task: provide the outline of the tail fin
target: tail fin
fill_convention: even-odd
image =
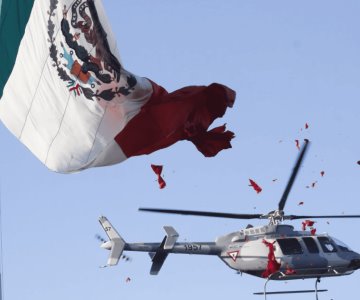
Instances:
[[[110,254],[107,263],[108,266],[112,266],[117,265],[126,244],[126,243],[111,224],[105,216],[100,216],[99,221],[110,240]]]
[[[157,275],[159,272],[164,262],[168,255],[168,254],[174,247],[179,235],[173,227],[169,226],[164,226],[165,232],[166,230],[166,235],[163,240],[159,247],[155,253],[149,253],[153,263],[152,264],[150,272],[151,275]]]

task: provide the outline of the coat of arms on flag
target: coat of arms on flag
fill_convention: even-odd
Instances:
[[[20,33],[14,43],[9,43],[6,34],[11,34],[10,30],[1,30],[0,43],[6,51],[0,51],[0,60],[8,53],[18,53],[8,61],[9,66],[0,77],[0,93],[2,97],[0,103],[0,118],[7,128],[42,162],[51,170],[64,173],[70,173],[93,167],[111,165],[137,155],[148,154],[171,145],[181,140],[191,141],[204,156],[213,156],[222,150],[231,147],[230,141],[235,135],[230,131],[226,131],[225,125],[208,130],[214,119],[224,116],[227,108],[233,105],[235,98],[235,92],[223,85],[216,83],[206,86],[190,86],[168,93],[164,88],[147,78],[138,76],[128,71],[121,63],[115,39],[105,13],[101,0],[27,0],[25,7],[22,0],[3,0],[2,7],[6,7],[6,15],[1,9],[0,26],[11,28]]]

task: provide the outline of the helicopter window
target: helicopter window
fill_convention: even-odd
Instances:
[[[260,232],[260,230],[259,229],[255,229],[256,234],[259,234]]]
[[[344,243],[337,239],[333,238],[332,238],[337,245],[340,250],[346,252],[351,252],[352,250]]]
[[[277,241],[284,255],[302,254],[303,252],[303,250],[299,242],[296,238],[289,238],[287,239],[278,239]]]
[[[311,253],[319,253],[319,249],[315,241],[312,237],[304,237],[303,240],[310,254]]]
[[[323,237],[318,237],[318,239],[324,252],[329,253],[337,252],[336,246],[335,245],[328,237],[322,236]]]
[[[255,234],[255,233],[254,229],[250,229],[250,234]]]

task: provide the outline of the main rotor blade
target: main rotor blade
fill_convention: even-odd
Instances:
[[[305,142],[298,157],[297,161],[294,167],[291,175],[288,182],[284,192],[279,202],[279,203],[278,207],[279,211],[283,211],[286,203],[286,201],[291,190],[293,184],[295,180],[297,175],[303,159],[305,155],[309,142],[306,138],[305,141]]]
[[[286,220],[304,219],[309,219],[326,218],[360,218],[360,215],[317,215],[313,216],[309,215],[285,215],[283,218]]]
[[[218,217],[224,218],[243,219],[262,219],[262,217],[263,216],[263,218],[267,218],[267,217],[260,214],[240,214],[226,213],[214,212],[196,211],[186,210],[164,209],[144,208],[140,208],[137,210],[142,211],[152,212],[163,213],[171,214],[192,215],[197,216]]]

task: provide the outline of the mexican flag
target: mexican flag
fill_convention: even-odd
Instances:
[[[223,85],[216,83],[206,86],[196,86],[186,87],[170,93],[154,82],[146,78],[138,76],[125,69],[120,59],[116,42],[102,4],[101,0],[0,0],[0,118],[3,123],[33,154],[51,170],[64,173],[76,172],[91,167],[111,165],[136,155],[149,154],[154,151],[167,147],[181,140],[189,140],[206,156],[213,156],[223,149],[229,148],[233,133],[221,126],[208,131],[208,128],[215,119],[223,116],[227,108],[233,105],[235,98],[235,92]]]

